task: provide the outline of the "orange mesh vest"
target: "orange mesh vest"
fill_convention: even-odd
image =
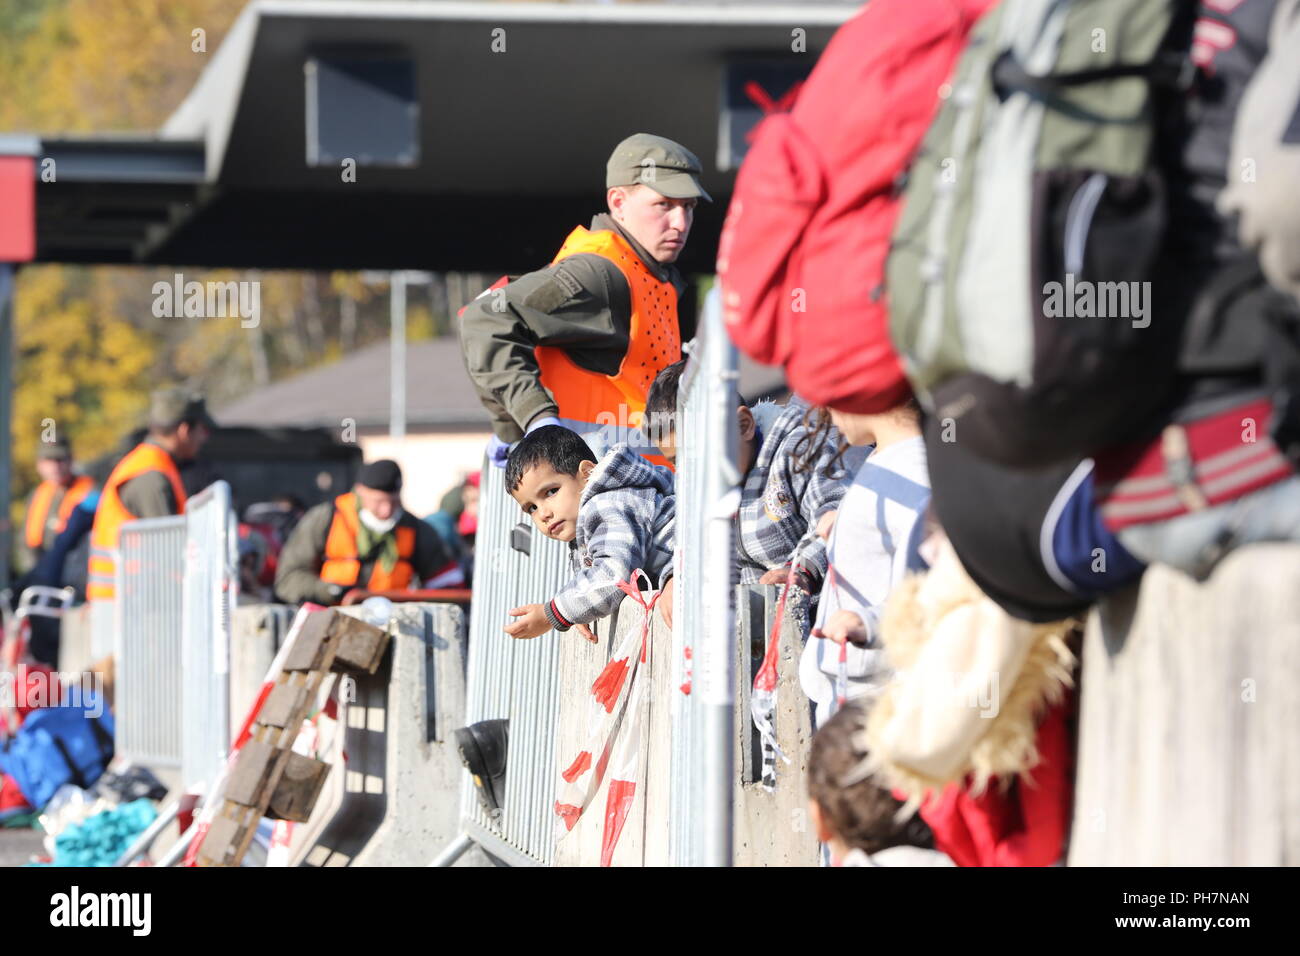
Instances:
[[[349,492],[335,498],[333,519],[326,542],[324,561],[319,575],[322,580],[347,587],[357,585],[361,566],[357,545],[359,517],[354,493]],[[414,568],[411,562],[415,550],[416,530],[411,527],[399,525],[395,528],[399,557],[391,572],[386,572],[377,560],[364,587],[370,590],[398,590],[408,588],[414,576]]]
[[[648,389],[659,371],[681,358],[680,333],[677,318],[677,293],[672,283],[655,278],[637,253],[620,234],[612,230],[590,231],[580,225],[571,232],[551,264],[577,254],[590,253],[602,256],[617,266],[630,286],[631,318],[628,349],[615,376],[585,370],[573,362],[561,347],[540,346],[535,349],[542,384],[553,394],[559,409],[559,418],[594,424],[613,424],[639,427]],[[620,406],[627,410],[620,415]]]
[[[121,503],[119,488],[128,481],[145,473],[155,471],[163,473],[170,482],[180,513],[184,511],[186,496],[179,472],[172,458],[164,449],[149,443],[141,443],[121,460],[111,473],[104,487],[97,507],[91,535],[87,590],[88,600],[112,599],[115,595],[115,565],[113,553],[118,545],[121,524],[138,518]]]
[[[52,481],[42,481],[34,493],[26,516],[25,537],[27,546],[34,550],[43,547],[50,508],[56,495],[63,491],[58,504],[53,530],[56,535],[62,532],[71,513],[93,488],[95,482],[88,476],[79,476],[65,491]]]

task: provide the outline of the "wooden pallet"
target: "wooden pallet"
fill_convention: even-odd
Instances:
[[[250,736],[239,752],[215,816],[199,850],[197,863],[209,866],[239,866],[262,817],[306,822],[328,775],[329,764],[292,752],[292,746],[324,683],[332,672],[375,673],[391,639],[387,631],[330,608],[310,614],[293,640],[275,684],[258,711]]]

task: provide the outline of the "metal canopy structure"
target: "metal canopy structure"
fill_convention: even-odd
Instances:
[[[243,11],[193,90],[156,136],[33,140],[30,155],[56,159],[58,177],[37,187],[37,261],[257,268],[498,270],[525,271],[547,261],[570,228],[603,209],[604,163],[613,144],[634,131],[655,132],[679,140],[700,155],[714,204],[703,208],[681,264],[685,270],[711,272],[716,241],[735,173],[717,169],[721,91],[727,64],[739,58],[815,59],[856,4],[570,4],[426,2],[415,0],[256,0]],[[377,54],[401,57],[413,64],[418,158],[412,166],[359,165],[354,182],[345,182],[338,165],[308,165],[308,63],[317,57]],[[348,117],[364,137],[367,116]],[[791,52],[799,32],[807,52]]]

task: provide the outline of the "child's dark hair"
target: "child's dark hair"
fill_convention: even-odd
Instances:
[[[578,474],[579,465],[584,461],[597,461],[597,457],[583,438],[570,429],[556,425],[546,425],[528,434],[510,451],[506,467],[504,479],[507,490],[512,493],[517,490],[525,473],[530,469],[542,463],[548,464],[558,473],[573,476]]]
[[[835,431],[828,408],[813,406],[806,411],[803,419],[804,435],[796,442],[792,452],[794,473],[810,472],[814,469],[825,445],[834,436],[837,443],[836,453],[827,464],[824,470],[824,477],[834,480],[843,477],[845,472],[843,458],[850,446],[846,438]]]
[[[870,778],[845,786],[842,782],[866,756],[853,739],[863,723],[863,711],[859,705],[850,703],[839,711],[817,731],[812,740],[809,762],[809,797],[819,805],[826,824],[845,845],[871,854],[897,845],[933,848],[933,833],[918,815],[899,823],[897,814],[902,804]]]
[[[659,372],[651,385],[647,395],[642,430],[651,442],[657,444],[659,438],[667,434],[675,434],[677,430],[677,409],[680,380],[688,360],[682,359],[666,367]]]

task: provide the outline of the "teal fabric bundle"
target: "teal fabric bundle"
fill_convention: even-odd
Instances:
[[[107,809],[78,823],[70,825],[56,837],[54,866],[87,867],[110,866],[157,817],[157,810],[149,799],[139,799],[131,802]]]

